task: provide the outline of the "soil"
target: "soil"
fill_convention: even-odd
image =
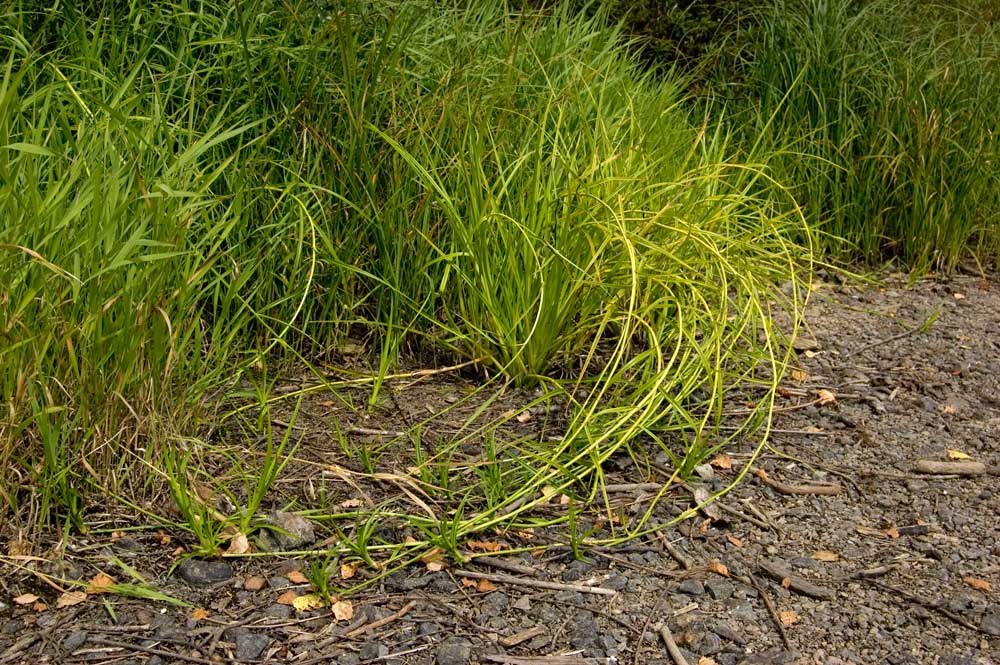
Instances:
[[[460,568],[417,563],[381,578],[337,607],[303,611],[279,601],[282,593],[306,594],[309,562],[291,557],[248,557],[187,564],[169,574],[184,536],[141,526],[126,528],[120,515],[104,516],[105,529],[65,541],[61,564],[25,555],[0,558],[0,663],[377,663],[624,663],[750,664],[925,663],[981,665],[1000,662],[1000,281],[966,276],[906,286],[897,278],[869,287],[822,284],[810,302],[807,331],[798,342],[800,368],[782,388],[769,446],[753,459],[751,441],[717,458],[695,478],[706,490],[721,490],[752,462],[744,479],[718,501],[672,528],[615,548],[550,549],[473,560]],[[83,602],[57,608],[61,592],[42,582],[39,572],[91,580],[98,571],[122,578],[118,559],[160,591],[192,605],[184,608],[155,600],[91,593]],[[286,496],[325,496],[319,467],[335,456],[329,425],[318,400],[306,405],[298,426],[324,435],[298,451],[316,463],[286,468]],[[427,376],[392,399],[397,424],[466,394],[468,381],[452,373]],[[621,484],[611,499],[624,510],[641,510],[650,498],[650,486],[635,484],[626,459],[608,465],[608,482]],[[917,472],[916,461],[979,462],[978,474]],[[664,520],[693,507],[691,494],[679,486],[661,506]],[[388,421],[349,423],[355,433],[378,440]],[[524,397],[511,393],[491,408],[508,408]],[[675,656],[664,646],[668,639],[677,645]],[[524,539],[547,537],[543,529]]]

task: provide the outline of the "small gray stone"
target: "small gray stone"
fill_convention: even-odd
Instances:
[[[179,564],[177,571],[179,576],[191,585],[197,587],[206,586],[228,580],[233,574],[232,567],[225,561],[203,561],[195,559],[186,559]]]
[[[709,656],[719,653],[724,647],[723,643],[720,637],[713,632],[707,632],[704,636],[699,649],[700,655]]]
[[[981,629],[988,634],[996,637],[1000,637],[1000,609],[991,613],[986,613],[983,617],[980,624]]]
[[[263,547],[270,551],[301,549],[315,541],[315,535],[312,523],[308,520],[296,514],[282,511],[276,511],[269,515],[269,530],[261,532],[259,539]]]
[[[440,665],[466,665],[471,658],[472,652],[472,646],[469,641],[462,639],[449,639],[440,646],[437,652],[437,663]]]
[[[709,626],[709,630],[721,638],[741,645],[746,644],[747,639],[742,633],[738,632],[727,622],[719,622]]]
[[[387,645],[377,642],[368,642],[363,645],[359,651],[359,656],[361,660],[371,660],[381,658],[385,658],[389,653],[389,649]]]
[[[711,464],[706,463],[694,467],[694,471],[702,480],[707,481],[713,480],[715,473]]]
[[[700,580],[694,579],[687,579],[678,584],[678,591],[695,596],[704,594],[705,590],[705,586]]]
[[[67,635],[63,642],[63,646],[68,652],[72,652],[81,647],[88,640],[88,634],[86,631],[76,630]]]
[[[292,611],[289,606],[280,604],[272,604],[263,610],[264,615],[270,618],[283,619],[287,619],[291,617]]]
[[[259,658],[270,641],[268,637],[262,634],[245,631],[236,635],[235,641],[236,645],[235,655],[237,660],[242,661],[255,660]]]
[[[625,589],[629,581],[628,577],[620,574],[616,574],[608,578],[602,586],[606,588],[618,591]]]
[[[716,600],[723,600],[732,596],[735,590],[735,588],[733,584],[727,581],[713,578],[706,581],[705,585],[712,597]]]
[[[286,577],[282,576],[273,576],[268,579],[268,584],[270,588],[280,590],[289,588],[293,586],[291,582]]]

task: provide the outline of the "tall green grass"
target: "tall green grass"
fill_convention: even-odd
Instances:
[[[1000,112],[1000,32],[981,15],[946,6],[918,6],[893,0],[859,3],[848,0],[779,0],[760,15],[746,71],[747,114],[741,119],[746,140],[784,157],[773,161],[775,177],[792,188],[814,227],[820,231],[820,247],[827,253],[875,262],[894,257],[917,272],[953,269],[970,250],[983,255],[995,254],[1000,244],[1000,176],[996,167],[1000,146],[997,135]]]
[[[2,37],[9,46],[0,92],[0,215],[0,272],[6,276],[0,299],[0,383],[5,409],[0,427],[0,500],[28,523],[54,509],[82,526],[91,486],[134,501],[156,481],[139,461],[185,474],[196,460],[170,442],[194,439],[261,363],[320,362],[350,334],[372,343],[372,401],[402,353],[424,349],[475,361],[487,373],[563,395],[570,403],[569,429],[559,442],[505,442],[497,473],[468,489],[462,504],[488,507],[473,517],[450,516],[449,534],[468,534],[530,509],[545,486],[599,496],[603,462],[615,453],[660,444],[673,455],[682,474],[720,442],[711,438],[729,393],[749,383],[765,387],[749,425],[763,423],[789,351],[772,323],[776,310],[799,316],[801,268],[809,253],[788,239],[809,234],[779,188],[764,184],[765,162],[734,161],[730,135],[686,110],[681,81],[642,73],[600,16],[509,14],[498,4],[345,0],[322,12],[315,2],[116,3],[103,15],[22,7],[3,16]],[[468,469],[444,467],[438,490],[450,497]],[[696,442],[677,450],[678,433],[694,430]],[[445,523],[412,518],[425,531]]]

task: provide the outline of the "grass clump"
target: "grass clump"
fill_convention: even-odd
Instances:
[[[780,189],[766,184],[763,160],[736,161],[728,133],[685,110],[682,81],[641,71],[601,16],[511,14],[494,5],[345,0],[322,12],[314,2],[256,2],[118,3],[105,15],[23,9],[4,15],[3,37],[11,45],[0,87],[0,211],[9,222],[3,231],[0,270],[10,277],[0,298],[0,383],[5,399],[0,438],[3,507],[27,528],[55,511],[83,529],[91,489],[99,488],[134,506],[153,491],[169,492],[203,553],[218,548],[230,526],[252,536],[258,511],[289,504],[269,496],[286,465],[304,464],[305,443],[272,432],[272,407],[317,389],[275,392],[274,370],[293,360],[313,365],[320,391],[368,387],[367,410],[378,405],[401,357],[423,353],[472,364],[504,386],[540,387],[542,400],[561,399],[569,415],[558,440],[506,437],[503,418],[482,421],[491,397],[451,437],[428,440],[411,475],[379,468],[385,450],[339,436],[336,477],[352,485],[364,478],[400,484],[411,506],[370,504],[347,515],[321,500],[309,510],[335,534],[352,530],[340,553],[367,561],[371,549],[406,558],[414,547],[387,538],[382,523],[404,523],[431,545],[456,553],[464,538],[489,527],[532,520],[531,511],[557,491],[599,501],[604,463],[617,453],[643,460],[652,445],[668,450],[682,476],[724,441],[713,437],[730,394],[750,384],[763,395],[740,421],[749,429],[765,422],[789,350],[773,321],[780,310],[796,324],[802,303],[800,267],[809,254],[787,238],[809,236]],[[370,348],[371,375],[332,381],[318,368],[351,336]],[[215,480],[233,508],[231,516],[193,496],[193,485]],[[486,442],[483,462],[470,463],[458,451],[470,441]],[[239,445],[207,439],[209,430],[237,431]],[[395,442],[422,440],[419,422]],[[250,399],[223,418],[226,399]],[[265,431],[266,450],[255,450],[254,431]],[[632,535],[647,526],[648,516],[624,529]],[[233,417],[259,407],[260,420]]]
[[[970,249],[981,256],[996,252],[1000,238],[997,122],[1000,112],[1000,33],[982,13],[943,6],[916,6],[895,0],[859,3],[848,0],[780,0],[760,15],[746,68],[748,111],[741,120],[747,140],[783,156],[774,162],[776,178],[791,187],[819,235],[820,249],[833,255],[875,262],[890,257],[919,272],[954,269]]]

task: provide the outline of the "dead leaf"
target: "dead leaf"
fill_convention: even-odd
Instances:
[[[286,578],[293,584],[304,584],[308,583],[308,579],[302,572],[293,570],[286,574]]]
[[[697,528],[698,534],[706,534],[711,526],[712,522],[712,518],[709,517],[700,522]]]
[[[44,612],[49,609],[47,604],[41,601],[37,601],[32,606],[32,610],[38,613]]]
[[[86,593],[94,594],[105,593],[109,592],[111,587],[116,583],[114,579],[103,573],[99,573],[90,580],[86,589]]]
[[[709,464],[714,467],[725,470],[730,470],[733,466],[733,460],[727,455],[721,454],[710,460]]]
[[[87,597],[86,591],[67,591],[59,596],[56,603],[56,607],[61,609],[79,604],[85,601]]]
[[[354,614],[353,604],[349,601],[338,601],[332,604],[331,608],[334,618],[339,621],[349,620],[353,618]]]
[[[886,536],[892,539],[899,539],[900,535],[897,527],[892,527],[884,531]]]
[[[480,579],[476,585],[478,592],[485,593],[497,590],[497,586],[490,581],[485,579]]]
[[[969,576],[971,577],[964,577],[963,580],[966,584],[975,589],[985,592],[991,591],[992,584],[988,581],[984,580]]]
[[[40,599],[36,594],[26,593],[12,599],[14,603],[20,605],[27,605],[32,604],[38,601]]]
[[[800,618],[795,612],[788,610],[784,610],[779,613],[779,617],[782,624],[786,626],[790,626],[794,624],[799,622]]]
[[[429,572],[438,572],[447,568],[446,563],[440,560],[433,560],[435,561],[430,561],[425,564],[426,568]]]
[[[466,588],[472,587],[476,586],[476,581],[470,578],[461,578],[461,585]]]
[[[787,577],[783,577],[780,583],[780,584],[783,588],[788,589],[791,587],[791,578]]]
[[[963,293],[957,292],[956,292],[952,294],[954,299],[959,300],[965,299],[966,297]]]
[[[805,357],[810,359],[814,358],[819,355],[819,353],[815,351],[811,350],[806,350],[804,353]]]
[[[821,550],[814,552],[811,556],[811,558],[818,561],[827,562],[834,562],[839,561],[840,557],[838,553],[826,550]]]
[[[727,534],[727,539],[733,546],[737,548],[741,548],[744,546],[744,542],[740,539],[730,534]]]
[[[167,534],[162,531],[157,531],[156,535],[158,542],[162,545],[169,545],[172,539],[170,535]]]
[[[266,583],[266,580],[260,576],[251,576],[244,581],[244,589],[250,591],[258,591],[262,589]]]
[[[530,411],[521,411],[515,418],[518,422],[523,424],[529,422],[533,417]]]
[[[467,543],[468,548],[475,551],[496,552],[500,551],[504,547],[498,542],[473,540]]]
[[[360,563],[346,563],[341,565],[340,570],[340,575],[341,579],[345,580],[353,578],[356,574],[360,566]]]
[[[949,415],[953,415],[957,413],[957,408],[951,405],[944,405],[942,408],[942,413]],[[953,459],[970,459],[967,455],[966,457],[952,458]]]
[[[952,460],[972,460],[971,456],[963,452],[956,450],[952,449],[948,449],[947,454],[948,458]]]
[[[821,389],[817,391],[817,394],[816,404],[820,406],[835,404],[837,400],[836,394],[828,389]]]
[[[420,561],[426,564],[439,559],[443,556],[444,552],[442,548],[438,547],[434,547],[424,555],[420,557]]]
[[[251,551],[251,547],[248,538],[244,533],[237,532],[232,538],[226,551],[229,554],[245,554]]]
[[[298,598],[298,594],[294,590],[290,590],[283,593],[276,598],[276,603],[290,606],[294,604],[296,598]]]
[[[700,656],[697,665],[718,665],[716,660],[704,656]]]
[[[364,502],[360,499],[356,498],[353,498],[342,501],[339,505],[343,508],[347,509],[360,507]]]
[[[808,380],[809,374],[805,371],[801,369],[797,368],[793,368],[790,373],[790,377],[793,382],[801,384]]]
[[[210,615],[210,611],[204,608],[197,608],[191,613],[190,618],[194,621],[199,621],[208,618]]]
[[[713,572],[721,576],[728,577],[730,576],[730,571],[725,565],[717,561],[713,561],[708,564],[707,569],[708,571]]]
[[[317,594],[306,594],[297,597],[293,600],[292,605],[297,611],[307,611],[322,608],[325,604],[324,600]]]
[[[116,530],[111,533],[111,540],[113,543],[118,541],[126,535],[124,531]]]

